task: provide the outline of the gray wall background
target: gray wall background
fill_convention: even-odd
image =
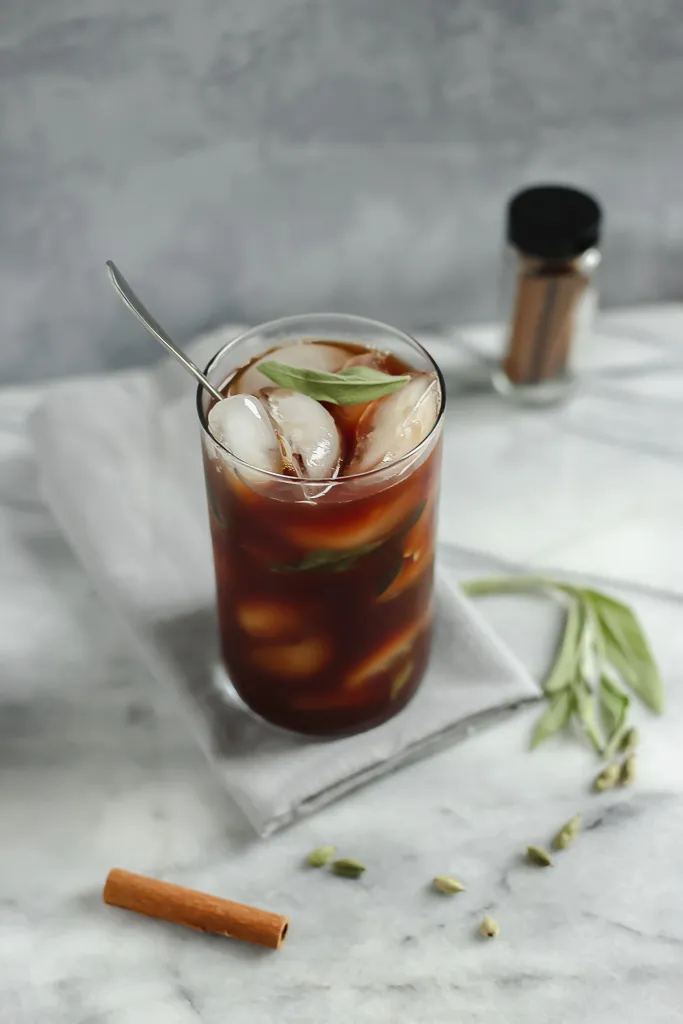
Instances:
[[[679,0],[0,0],[0,380],[24,380],[153,360],[158,352],[110,291],[102,263],[113,257],[166,326],[181,339],[223,321],[253,321],[290,312],[327,308],[375,315],[406,327],[486,318],[494,315],[503,204],[517,186],[547,178],[583,184],[600,195],[609,217],[603,290],[606,304],[683,297],[683,8]]]

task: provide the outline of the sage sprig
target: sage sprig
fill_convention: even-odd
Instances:
[[[631,608],[600,591],[542,577],[531,576],[509,577],[468,581],[462,587],[471,596],[506,593],[545,593],[565,606],[566,615],[562,639],[553,665],[543,684],[543,691],[549,702],[535,726],[531,743],[533,748],[572,722],[577,722],[587,739],[601,756],[612,757],[629,733],[627,723],[631,701],[627,689],[654,712],[661,713],[664,708],[664,689],[661,677],[640,622]]]
[[[272,360],[268,360],[258,364],[258,369],[267,377],[279,386],[304,394],[316,400],[342,406],[365,403],[390,394],[402,388],[410,379],[409,375],[390,375],[371,367],[361,365],[345,368],[335,373],[291,366]]]

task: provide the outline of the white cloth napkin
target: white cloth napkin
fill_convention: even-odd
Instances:
[[[528,671],[458,589],[452,555],[443,558],[438,578],[437,624],[433,654],[426,679],[414,700],[393,720],[367,733],[335,741],[315,741],[294,737],[266,726],[231,701],[220,684],[214,612],[214,586],[193,385],[174,363],[162,362],[157,368],[55,385],[35,414],[31,426],[44,494],[74,551],[157,677],[180,696],[201,744],[225,786],[259,833],[264,835],[365,782],[446,744],[539,694]],[[200,340],[192,350],[200,365],[231,335],[223,332]]]

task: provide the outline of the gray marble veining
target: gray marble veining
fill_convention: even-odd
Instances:
[[[681,296],[683,253],[679,240],[683,208],[679,169],[683,161],[683,31],[677,0],[485,0],[249,0],[124,0],[27,0],[4,4],[0,16],[0,261],[1,380],[21,380],[153,360],[157,353],[110,296],[102,263],[115,258],[179,340],[225,320],[258,321],[271,316],[320,308],[365,313],[409,326],[486,318],[494,314],[504,199],[519,185],[547,177],[571,180],[598,193],[609,217],[602,291],[607,303]]]

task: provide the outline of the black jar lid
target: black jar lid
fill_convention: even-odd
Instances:
[[[598,202],[588,194],[567,186],[554,185],[533,186],[519,192],[509,201],[507,209],[507,239],[514,247],[528,255],[544,258],[571,259],[597,245],[599,241],[602,213]]]

